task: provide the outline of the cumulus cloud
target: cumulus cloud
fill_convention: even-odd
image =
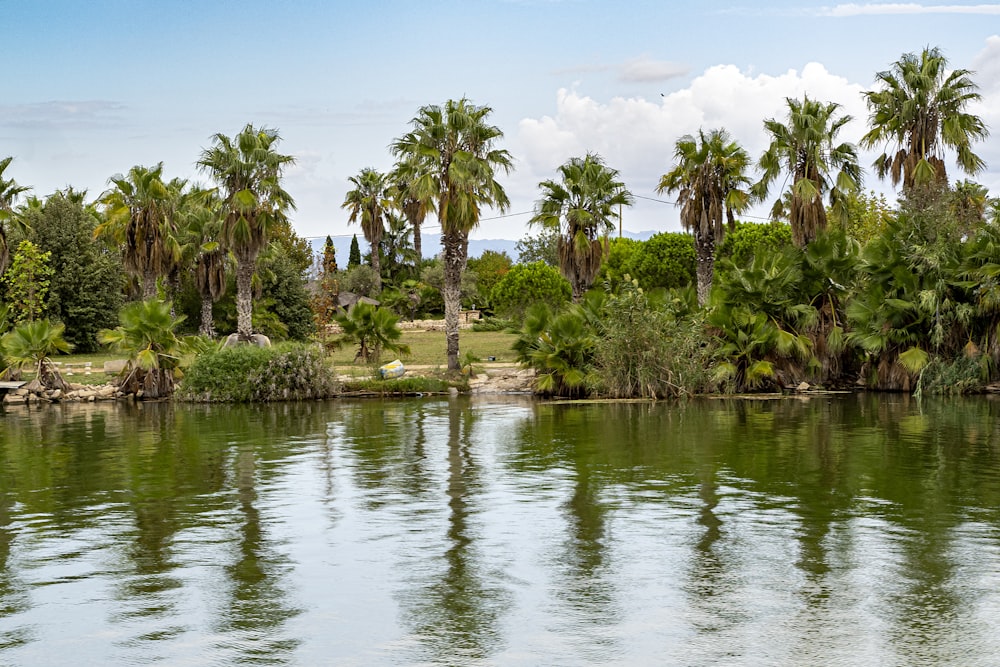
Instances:
[[[674,144],[679,137],[702,129],[725,128],[756,158],[765,150],[768,141],[762,123],[765,118],[785,119],[787,112],[786,98],[800,98],[805,94],[816,100],[839,102],[842,113],[855,117],[840,133],[841,140],[856,142],[863,133],[868,114],[861,94],[864,88],[832,73],[819,63],[809,63],[800,70],[790,70],[777,75],[763,74],[752,75],[732,65],[713,66],[694,79],[688,87],[651,101],[640,97],[617,97],[607,101],[599,101],[574,89],[560,89],[556,96],[555,114],[520,121],[511,149],[521,159],[509,189],[513,196],[537,197],[537,182],[552,177],[554,170],[569,158],[591,151],[600,154],[611,167],[617,168],[634,194],[659,199],[654,190],[660,176],[671,167]],[[661,204],[645,204],[640,200],[630,213],[626,213],[626,227],[632,230],[677,228],[676,210]],[[864,164],[870,164],[871,157],[863,155]]]
[[[868,4],[848,3],[820,9],[818,13],[823,16],[840,17],[883,15],[924,14],[961,14],[984,15],[1000,15],[1000,4],[985,4],[967,5],[949,4],[923,5],[915,3],[874,3]]]

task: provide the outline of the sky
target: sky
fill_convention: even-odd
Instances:
[[[15,157],[6,174],[41,197],[68,186],[99,196],[111,176],[163,161],[165,176],[208,182],[195,163],[216,132],[234,136],[248,123],[277,129],[282,139],[278,149],[297,158],[285,177],[285,187],[297,203],[292,226],[305,238],[359,234],[341,207],[351,177],[367,166],[386,171],[393,165],[388,146],[406,131],[421,106],[463,97],[492,109],[489,120],[505,133],[499,145],[514,156],[514,172],[499,178],[512,203],[506,212],[486,210],[473,238],[521,239],[543,182],[567,160],[594,151],[618,172],[636,199],[623,213],[622,226],[629,232],[680,230],[677,206],[655,191],[659,178],[671,168],[676,139],[700,129],[725,128],[756,160],[766,147],[765,118],[785,119],[787,96],[834,102],[855,119],[842,130],[839,139],[856,143],[868,128],[863,91],[876,89],[875,76],[904,54],[938,46],[954,68],[972,69],[984,100],[969,110],[982,117],[994,134],[974,149],[989,166],[974,178],[1000,197],[1000,3],[941,2],[818,4],[792,1],[668,2],[661,0],[374,0],[360,1],[222,0],[197,2],[125,0],[0,0],[0,38],[4,61],[0,76],[0,157]],[[879,181],[870,168],[876,153],[861,152],[866,188],[896,198],[890,185]],[[747,219],[763,220],[770,202],[748,213]],[[964,178],[948,156],[949,179]],[[438,231],[432,218],[425,231]]]

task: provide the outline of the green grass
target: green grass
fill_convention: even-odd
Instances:
[[[479,332],[468,330],[461,330],[459,338],[460,353],[464,356],[469,351],[484,362],[492,356],[499,362],[513,363],[516,358],[511,346],[516,339],[516,334],[494,331]],[[441,331],[404,331],[400,342],[410,347],[411,351],[410,355],[400,357],[404,365],[439,366],[443,369],[447,367],[447,359],[445,333]],[[368,369],[362,364],[353,364],[357,346],[346,346],[332,353],[333,362],[339,371],[348,372],[349,367]],[[382,363],[387,363],[396,358],[392,353],[383,353]]]

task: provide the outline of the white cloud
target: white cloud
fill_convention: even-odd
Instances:
[[[1000,90],[1000,35],[993,35],[987,39],[985,48],[974,58],[971,68],[975,73],[974,79],[983,91]]]
[[[0,105],[0,126],[7,126],[16,128],[49,130],[54,129],[106,127],[119,127],[122,122],[122,113],[127,110],[125,105],[115,101],[99,100],[71,100],[69,101],[52,101],[12,105]]]
[[[609,165],[618,170],[634,194],[658,199],[655,188],[660,176],[670,168],[675,141],[681,136],[701,129],[726,128],[756,159],[766,147],[767,140],[762,123],[765,118],[783,119],[787,111],[785,97],[800,98],[805,94],[820,101],[834,101],[842,105],[842,113],[855,117],[841,132],[840,140],[856,142],[864,131],[868,113],[861,94],[864,88],[832,73],[819,63],[808,63],[801,71],[793,70],[777,75],[749,74],[732,65],[713,66],[694,79],[688,87],[652,101],[639,97],[615,98],[603,103],[575,90],[560,89],[556,97],[556,112],[550,116],[522,119],[512,141],[511,151],[521,159],[508,187],[512,200],[521,195],[527,203],[537,196],[537,182],[553,176],[555,169],[569,158],[591,151],[601,154]],[[639,200],[633,210],[625,213],[626,227],[634,231],[649,229],[678,229],[675,207]],[[863,164],[870,164],[873,156],[862,156]]]
[[[844,17],[882,15],[919,14],[962,14],[985,15],[1000,15],[1000,4],[958,5],[954,4],[923,5],[915,3],[876,3],[868,4],[848,3],[820,9],[818,13],[823,16]]]

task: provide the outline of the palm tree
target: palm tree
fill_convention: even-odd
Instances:
[[[169,396],[174,389],[184,345],[175,332],[178,325],[184,320],[183,316],[173,317],[171,303],[154,299],[130,303],[119,314],[120,326],[114,329],[103,329],[98,334],[99,342],[109,345],[113,351],[128,354],[129,360],[122,374],[120,385],[123,390],[134,393],[141,389],[145,397],[156,398]]]
[[[65,326],[62,322],[54,325],[47,320],[35,320],[21,323],[3,337],[2,342],[4,354],[16,369],[20,369],[33,364],[36,372],[34,380],[25,387],[30,391],[36,392],[46,389],[59,389],[64,391],[70,389],[49,357],[57,353],[69,353],[73,347],[63,338]]]
[[[694,234],[697,257],[697,288],[699,305],[705,305],[711,290],[716,243],[720,243],[727,228],[723,225],[724,216],[731,230],[735,225],[734,214],[745,211],[750,203],[750,180],[746,173],[750,165],[750,158],[746,151],[723,129],[709,131],[707,135],[699,129],[698,138],[687,134],[678,140],[675,147],[676,166],[662,177],[656,191],[678,194],[677,204],[681,206],[681,221],[684,227]]]
[[[120,246],[125,269],[141,279],[144,299],[156,297],[157,278],[169,274],[181,257],[174,211],[177,193],[162,180],[163,162],[152,168],[135,165],[127,175],[117,174],[108,179],[114,187],[102,194],[99,200],[105,209],[106,219],[95,230],[95,236],[103,236]]]
[[[463,98],[447,101],[444,106],[430,105],[422,107],[411,122],[412,130],[394,141],[390,148],[404,166],[418,200],[433,202],[441,228],[444,259],[444,296],[448,366],[449,371],[460,371],[458,322],[459,318],[461,276],[466,266],[469,232],[478,225],[483,205],[504,211],[509,207],[509,200],[503,188],[495,179],[496,169],[509,173],[513,161],[507,151],[494,147],[503,136],[502,130],[486,122],[493,109],[486,106],[478,106]]]
[[[198,333],[214,338],[213,305],[226,293],[226,274],[227,254],[220,241],[222,230],[221,202],[217,195],[217,191],[195,188],[186,199],[184,209],[184,229],[187,241],[185,245],[193,256],[193,277],[195,286],[201,298],[201,320]]]
[[[31,189],[26,186],[21,186],[12,179],[4,179],[4,173],[13,160],[13,156],[0,159],[0,275],[6,270],[10,261],[10,253],[7,241],[5,225],[8,220],[20,226],[22,217],[15,214],[15,202],[20,195]]]
[[[348,313],[334,317],[343,332],[337,344],[358,343],[358,349],[354,361],[379,363],[383,349],[399,354],[407,355],[411,352],[408,346],[399,342],[402,333],[397,324],[399,318],[389,310],[360,301],[352,307]]]
[[[385,219],[392,204],[389,198],[389,188],[387,176],[372,168],[365,167],[357,176],[350,177],[349,181],[354,185],[354,189],[347,192],[341,207],[350,211],[349,223],[360,223],[364,235],[370,246],[371,265],[377,277],[376,290],[381,291],[381,268],[379,248],[385,230]]]
[[[974,175],[985,168],[985,162],[971,151],[971,144],[988,136],[988,130],[980,118],[964,111],[970,103],[979,101],[978,87],[971,79],[972,71],[961,69],[947,72],[947,60],[938,48],[927,47],[919,55],[906,53],[887,70],[876,74],[876,81],[882,84],[881,90],[864,92],[870,112],[871,129],[861,139],[861,147],[872,148],[882,145],[886,151],[873,163],[880,179],[889,176],[894,187],[902,181],[905,190],[919,184],[948,183],[943,156],[946,149],[956,150],[958,167],[968,175]]]
[[[413,232],[413,245],[417,267],[423,259],[422,251],[421,227],[429,210],[433,209],[433,200],[419,196],[409,175],[415,171],[410,165],[402,164],[397,164],[388,177],[391,184],[391,193],[396,206],[402,213]]]
[[[840,105],[833,103],[826,104],[812,100],[805,96],[802,101],[786,98],[789,111],[787,125],[770,118],[764,122],[765,128],[771,136],[771,143],[760,159],[759,166],[763,173],[762,179],[754,187],[753,194],[760,199],[766,198],[770,186],[779,175],[785,172],[791,177],[792,202],[788,213],[794,243],[799,247],[807,246],[826,227],[827,219],[823,198],[828,194],[831,211],[842,223],[846,223],[847,210],[845,196],[858,191],[862,182],[862,173],[858,163],[856,146],[847,142],[836,144],[837,134],[853,118],[848,115],[836,117]],[[780,199],[771,215],[776,218],[782,208]]]
[[[212,177],[221,189],[223,222],[222,233],[223,246],[233,253],[237,264],[237,329],[240,340],[249,341],[252,336],[252,280],[258,256],[267,243],[271,230],[294,206],[293,198],[281,186],[282,171],[295,162],[294,157],[278,153],[276,149],[280,137],[276,130],[247,124],[239,134],[232,138],[220,133],[213,136],[213,146],[203,151],[197,165]]]
[[[632,195],[618,178],[618,171],[606,166],[598,155],[589,153],[583,158],[572,158],[560,167],[561,181],[547,180],[539,184],[544,196],[536,205],[536,213],[528,222],[559,231],[557,246],[561,273],[571,284],[574,303],[579,303],[582,296],[590,287],[608,250],[607,234],[615,228],[616,207],[633,203]]]

